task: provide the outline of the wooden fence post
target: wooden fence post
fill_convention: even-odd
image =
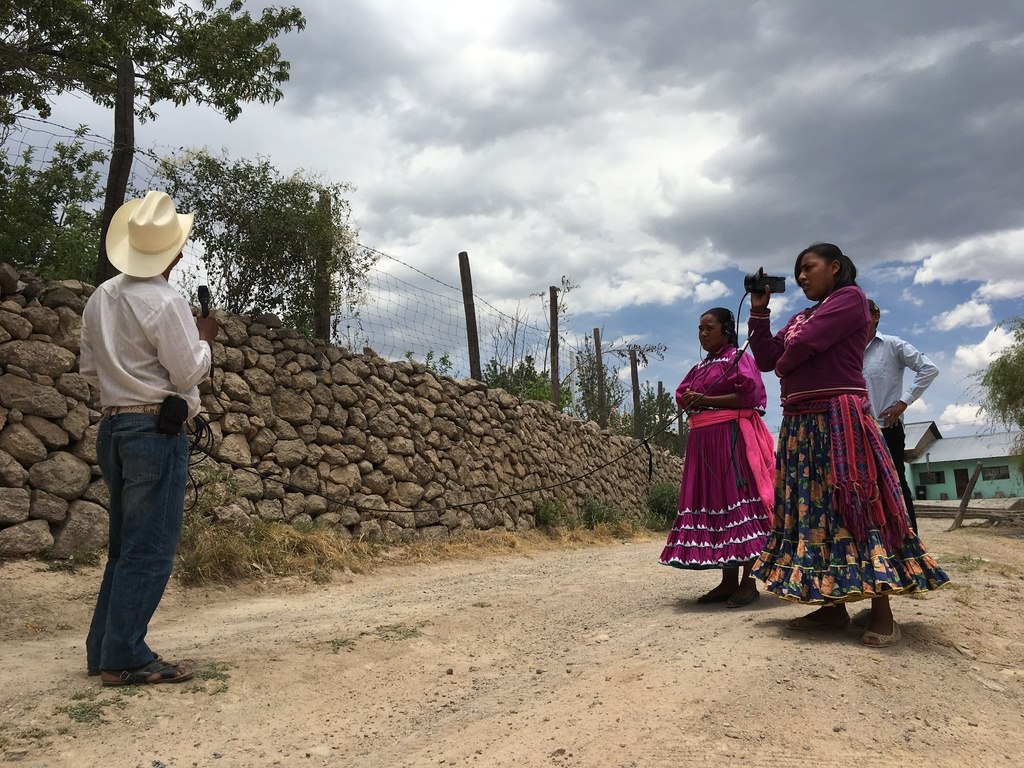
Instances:
[[[314,299],[313,316],[313,335],[330,343],[332,339],[331,326],[331,283],[332,279],[331,254],[333,248],[332,201],[329,192],[322,187],[319,191],[317,207],[317,235],[312,239],[313,255],[315,263],[315,282],[313,288]]]
[[[470,267],[468,253],[464,251],[458,254],[462,289],[466,320],[470,374],[471,378],[479,381],[483,379],[481,366],[477,325]]]
[[[593,332],[595,356],[595,367],[597,382],[597,400],[598,422],[601,429],[607,428],[608,424],[608,416],[606,402],[605,384],[602,353],[601,348],[601,338],[599,328],[594,328]]]
[[[635,439],[642,440],[644,436],[644,432],[641,412],[637,354],[635,348],[630,348],[629,353],[631,376],[633,408],[633,435]]]
[[[558,361],[559,348],[558,341],[558,289],[554,286],[549,286],[550,322],[551,390],[551,401],[559,410],[561,405],[560,396],[560,381]]]
[[[947,532],[955,530],[961,527],[973,490],[982,470],[982,462],[977,462],[973,472],[965,489],[961,498],[957,514],[952,524],[947,530]]]
[[[657,398],[656,402],[657,416],[657,428],[660,429],[663,427],[663,423],[665,419],[665,411],[663,403],[664,391],[664,387],[663,382],[659,380],[657,383]],[[661,442],[661,438],[659,435],[659,444],[665,444]]]

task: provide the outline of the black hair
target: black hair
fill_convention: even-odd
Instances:
[[[728,343],[734,346],[738,346],[738,339],[735,322],[733,314],[729,309],[721,307],[714,307],[703,312],[702,315],[711,315],[719,322]]]
[[[840,262],[840,271],[836,274],[834,289],[850,286],[856,286],[857,269],[850,257],[843,253],[839,247],[830,243],[820,242],[811,245],[801,251],[796,260],[794,268],[794,279],[799,280],[800,267],[803,256],[809,253],[816,255],[827,263]]]

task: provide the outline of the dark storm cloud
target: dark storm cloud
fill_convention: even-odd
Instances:
[[[369,4],[311,4],[306,31],[281,42],[293,65],[285,106],[304,114],[331,102],[383,117],[394,140],[411,148],[454,145],[469,154],[500,141],[522,141],[592,122],[599,143],[600,112],[615,109],[615,95],[684,90],[690,110],[726,113],[737,121],[738,138],[701,169],[710,180],[729,183],[730,193],[700,200],[649,220],[650,233],[687,252],[710,240],[716,249],[742,261],[790,255],[812,239],[833,239],[864,259],[892,258],[914,242],[952,240],[1021,225],[1024,197],[1015,160],[1024,148],[1022,82],[1024,71],[1024,11],[1017,2],[919,2],[787,3],[634,2],[579,0],[554,4],[552,13],[506,17],[499,39],[511,52],[542,57],[543,75],[529,82],[480,83],[442,76],[449,51],[416,45],[404,23]],[[416,184],[410,188],[432,216],[477,214],[521,204],[496,189],[484,196],[470,195],[454,184],[424,200]],[[397,213],[418,203],[393,189],[381,194],[379,202]]]
[[[394,35],[393,26],[385,16],[375,11],[373,4],[320,2],[300,3],[307,25],[302,32],[289,34],[276,41],[284,56],[291,64],[290,79],[284,87],[286,97],[281,106],[300,114],[311,114],[323,109],[325,103],[346,104],[358,109],[372,109],[387,94],[389,81],[415,71],[417,59],[415,52],[402,45]]]
[[[831,239],[873,261],[894,257],[915,241],[963,239],[993,230],[1022,226],[1024,192],[1015,160],[1024,148],[1022,81],[1024,74],[1024,10],[1015,3],[939,3],[633,4],[581,2],[564,6],[570,25],[586,29],[609,55],[631,64],[640,89],[654,90],[660,85],[697,86],[693,108],[726,111],[738,118],[738,143],[724,150],[702,169],[712,180],[729,182],[732,192],[651,220],[652,232],[686,251],[710,239],[716,248],[750,265],[767,254],[790,255],[812,240]]]
[[[771,84],[772,96],[750,105],[740,119],[740,135],[758,140],[758,153],[721,153],[706,170],[712,178],[729,178],[735,191],[726,205],[664,217],[655,225],[659,234],[681,241],[708,234],[717,246],[730,253],[798,248],[806,239],[833,239],[872,257],[890,257],[915,241],[965,238],[989,231],[1020,226],[1024,196],[1014,159],[1024,148],[1024,136],[1018,128],[1023,111],[1019,84],[1024,65],[1024,49],[1001,55],[988,45],[975,43],[925,68],[884,78],[866,77],[850,82],[844,91],[830,95],[824,88],[809,94],[795,82]]]
[[[395,137],[415,145],[456,145],[472,150],[517,133],[542,131],[587,114],[595,105],[588,99],[587,70],[572,52],[547,47],[545,38],[530,39],[511,17],[503,34],[511,51],[525,55],[535,53],[549,60],[550,73],[527,91],[504,83],[480,83],[476,90],[467,90],[464,79],[474,74],[447,68],[460,51],[410,40],[405,23],[370,4],[348,3],[339,8],[331,4],[314,4],[302,7],[308,21],[306,31],[278,41],[292,67],[283,107],[300,114],[314,114],[327,106],[345,107],[386,118]]]

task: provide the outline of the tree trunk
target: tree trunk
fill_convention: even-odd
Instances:
[[[117,90],[114,113],[114,142],[110,160],[99,246],[99,253],[95,270],[94,283],[98,285],[117,275],[119,271],[109,263],[106,247],[106,237],[113,215],[124,202],[134,154],[134,106],[135,84],[134,65],[131,57],[125,57],[117,65]]]

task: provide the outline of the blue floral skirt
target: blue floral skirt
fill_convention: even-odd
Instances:
[[[766,590],[785,600],[809,604],[829,604],[938,589],[950,581],[911,529],[896,547],[887,547],[878,527],[869,527],[863,541],[855,540],[845,524],[832,492],[833,478],[829,412],[827,411],[784,416],[780,431],[776,458],[775,503],[772,529],[752,574],[764,583]],[[870,457],[877,462],[878,477],[896,472],[888,454]],[[907,515],[901,499],[899,508],[885,510],[885,515]]]

